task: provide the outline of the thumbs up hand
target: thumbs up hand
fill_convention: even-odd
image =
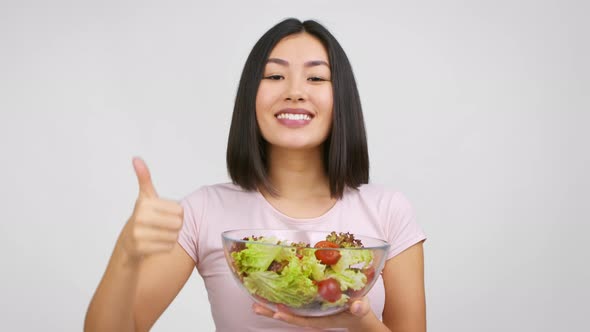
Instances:
[[[139,260],[152,254],[169,252],[175,247],[183,222],[183,207],[177,202],[159,198],[152,182],[150,173],[146,165],[142,159],[138,158],[133,158],[133,164],[139,185],[139,193],[133,213],[121,234],[121,239],[123,247],[130,259]]]

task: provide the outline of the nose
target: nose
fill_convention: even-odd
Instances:
[[[307,98],[307,93],[306,95],[304,84],[301,83],[299,79],[292,79],[289,83],[286,93],[285,100],[290,101],[305,101]]]

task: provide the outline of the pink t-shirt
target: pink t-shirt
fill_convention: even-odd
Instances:
[[[346,232],[379,238],[388,241],[391,245],[388,260],[413,245],[425,239],[425,235],[415,220],[413,209],[408,201],[401,193],[371,184],[361,186],[358,190],[350,189],[345,190],[344,196],[327,212],[320,217],[308,219],[296,219],[285,215],[273,207],[259,192],[246,191],[234,184],[218,184],[203,187],[184,198],[181,202],[184,208],[184,224],[179,236],[179,243],[193,259],[207,289],[213,317],[217,331],[301,331],[302,329],[283,322],[255,314],[251,307],[253,302],[243,290],[239,288],[231,275],[223,253],[221,235],[223,231],[234,229],[287,229]],[[382,278],[380,276],[368,295],[371,306],[377,317],[381,318],[384,305],[384,290]]]

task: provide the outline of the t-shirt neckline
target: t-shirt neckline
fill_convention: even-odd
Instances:
[[[256,190],[256,195],[258,199],[262,200],[263,204],[275,214],[283,221],[290,224],[298,225],[302,225],[320,223],[331,216],[339,207],[345,195],[341,199],[337,199],[333,206],[321,215],[316,217],[310,218],[297,218],[291,217],[285,214],[272,205],[262,194],[259,190]],[[346,188],[345,191],[346,194]]]

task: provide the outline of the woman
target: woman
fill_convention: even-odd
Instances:
[[[202,187],[178,203],[158,198],[147,168],[141,159],[133,159],[140,189],[134,212],[121,233],[108,266],[88,309],[85,325],[86,331],[144,331],[149,329],[182,288],[196,265],[206,285],[217,331],[299,331],[302,326],[316,328],[346,328],[350,331],[426,331],[423,271],[423,233],[414,220],[411,207],[403,195],[368,183],[368,154],[362,113],[352,69],[344,52],[332,35],[317,22],[288,19],[274,26],[255,45],[246,63],[238,90],[228,142],[227,165],[233,183]],[[349,312],[321,318],[296,317],[285,312],[274,312],[253,303],[232,280],[221,249],[220,232],[237,228],[265,228],[318,229],[348,232],[387,239],[392,244],[382,275],[366,298],[353,303]]]

